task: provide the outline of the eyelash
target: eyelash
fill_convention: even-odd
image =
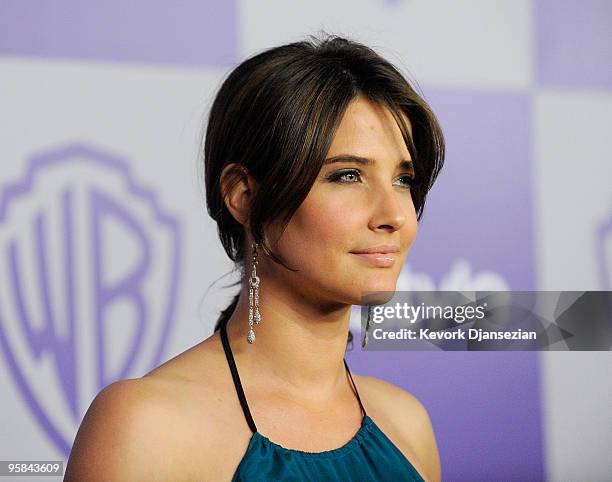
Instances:
[[[348,181],[341,181],[340,179],[348,174],[356,174],[360,176],[361,172],[356,169],[351,169],[349,170],[338,171],[329,175],[327,179],[333,182],[344,184],[350,184],[354,182]],[[406,188],[407,189],[415,188],[416,182],[415,178],[409,175],[404,175],[399,178],[407,178],[408,180]]]

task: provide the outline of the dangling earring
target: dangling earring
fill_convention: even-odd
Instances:
[[[258,243],[254,242],[252,244],[252,270],[249,279],[249,330],[247,336],[247,340],[249,344],[253,344],[255,341],[255,333],[253,329],[253,323],[259,324],[261,320],[259,309],[259,289],[260,279],[257,275],[256,269],[257,263],[257,253]]]
[[[365,330],[364,335],[362,341],[362,348],[366,348],[368,341],[368,337],[371,320],[372,311],[372,307],[370,304],[368,307],[368,314],[365,326]]]

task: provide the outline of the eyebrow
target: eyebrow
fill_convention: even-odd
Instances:
[[[363,165],[375,165],[376,161],[372,159],[365,157],[353,155],[338,155],[325,159],[324,165],[341,162],[351,162]],[[414,165],[412,160],[403,159],[398,162],[398,167],[405,169],[414,170]]]

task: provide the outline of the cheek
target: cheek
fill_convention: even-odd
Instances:
[[[305,201],[295,213],[282,236],[279,248],[282,255],[286,257],[294,267],[298,267],[304,276],[317,278],[330,276],[337,277],[337,270],[343,271],[344,261],[342,256],[355,247],[356,235],[363,220],[359,220],[357,216],[360,210],[350,209],[348,203],[335,198],[332,203],[328,196],[325,200],[312,197]]]
[[[319,271],[322,267],[333,272],[336,268],[342,271],[351,266],[349,257],[341,256],[371,240],[374,234],[369,232],[369,213],[368,206],[359,205],[359,200],[349,196],[314,195],[311,193],[294,215],[282,237],[285,254],[308,272],[310,267]],[[406,199],[405,212],[405,223],[394,237],[399,239],[402,251],[406,254],[415,239],[418,226],[414,206],[410,199]]]
[[[350,243],[355,241],[355,236],[365,221],[359,209],[351,208],[351,203],[336,198],[332,203],[329,198],[325,200],[318,200],[314,199],[296,213],[296,231],[302,232],[303,236],[308,237],[311,244],[327,251],[349,250],[354,247]]]
[[[401,235],[402,243],[406,242],[409,247],[414,241],[416,237],[419,227],[416,215],[416,213],[412,202],[406,211],[406,220],[405,224],[401,227]]]

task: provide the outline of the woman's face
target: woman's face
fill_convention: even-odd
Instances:
[[[297,268],[299,272],[292,273],[273,263],[269,267],[285,282],[298,285],[303,294],[322,301],[361,304],[361,295],[368,291],[394,291],[398,277],[417,232],[417,220],[409,184],[414,173],[411,167],[399,163],[403,160],[410,161],[410,155],[392,114],[385,108],[359,96],[349,105],[333,140],[327,159],[347,155],[372,160],[368,164],[345,160],[325,164],[306,198],[292,218],[275,249],[292,268]],[[353,253],[382,245],[395,246],[398,252],[363,257]],[[404,116],[410,132],[413,132],[408,118]]]

